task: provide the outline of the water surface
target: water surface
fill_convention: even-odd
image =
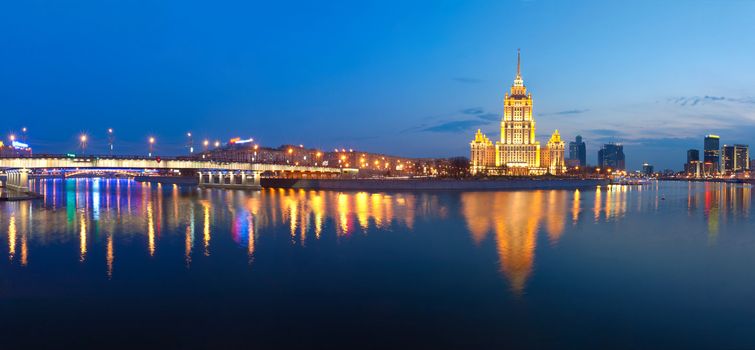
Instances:
[[[255,192],[154,185],[114,179],[37,180],[33,184],[45,200],[0,203],[0,239],[6,258],[0,260],[0,337],[6,347],[31,346],[69,347],[78,345],[243,348],[292,347],[579,348],[755,348],[755,233],[751,211],[751,187],[742,185],[676,182],[641,186],[617,186],[577,191],[434,192],[378,193],[267,189]]]

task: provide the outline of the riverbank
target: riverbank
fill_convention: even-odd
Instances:
[[[263,188],[284,188],[322,190],[375,191],[480,191],[531,189],[577,189],[608,185],[609,181],[605,179],[548,179],[526,178],[491,179],[298,179],[276,178],[261,178],[260,183]],[[134,178],[136,181],[194,186],[198,185],[198,180],[194,177],[154,176],[139,176]]]
[[[324,190],[375,191],[481,191],[508,190],[553,189],[569,189],[592,188],[609,184],[609,180],[599,179],[505,179],[294,179],[264,178],[260,182],[263,187]]]

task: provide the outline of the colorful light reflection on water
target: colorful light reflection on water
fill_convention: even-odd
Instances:
[[[102,326],[85,317],[71,316],[71,304],[84,315],[96,314],[106,304],[114,308],[107,316],[111,323],[125,328],[154,325],[156,321],[178,323],[163,331],[166,336],[183,334],[187,322],[207,323],[206,345],[296,345],[320,343],[355,345],[365,336],[383,335],[378,344],[452,345],[587,346],[612,344],[617,338],[629,347],[656,345],[660,339],[672,339],[674,345],[746,344],[753,340],[751,317],[755,316],[755,279],[749,268],[755,260],[755,235],[752,231],[750,186],[712,183],[662,183],[649,186],[616,186],[574,191],[426,192],[377,193],[267,189],[256,192],[211,190],[110,179],[34,180],[33,187],[44,196],[44,200],[0,203],[0,236],[7,244],[7,258],[0,265],[0,305],[4,310],[4,331],[24,334],[24,326],[43,318],[97,329]],[[222,328],[256,324],[255,339],[223,335]],[[284,328],[307,323],[301,341],[286,337]],[[688,343],[681,336],[692,329],[707,337]],[[693,325],[679,311],[709,318]],[[642,341],[622,338],[628,330],[645,335]],[[66,334],[65,326],[38,341]],[[544,325],[561,327],[545,333]],[[440,329],[448,332],[428,339]],[[339,324],[348,334],[335,331]],[[125,342],[145,340],[126,337]]]

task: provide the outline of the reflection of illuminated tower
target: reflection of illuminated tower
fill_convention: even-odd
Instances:
[[[475,192],[461,194],[462,212],[473,240],[477,244],[483,241],[488,231],[493,229],[496,247],[499,257],[501,271],[509,282],[513,292],[519,295],[523,292],[527,281],[532,273],[538,228],[543,217],[543,206],[544,200],[542,191],[533,192]],[[562,199],[554,198],[552,204],[559,206],[550,212],[558,214],[549,222],[551,237],[560,236],[562,230],[565,211]]]
[[[522,174],[528,174],[532,168],[540,168],[540,144],[535,138],[535,122],[532,115],[532,96],[526,91],[521,74],[521,61],[518,53],[517,70],[516,77],[510,91],[505,94],[503,118],[501,122],[501,139],[496,144],[496,165],[509,167],[509,173]]]

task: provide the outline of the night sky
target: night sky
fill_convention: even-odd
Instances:
[[[544,143],[555,128],[569,141],[580,133],[588,143],[588,162],[594,163],[600,142],[624,142],[629,169],[636,169],[647,161],[659,168],[681,169],[687,148],[701,148],[704,134],[719,133],[722,144],[741,143],[755,145],[755,0],[681,1],[305,1],[6,1],[0,11],[0,114],[3,139],[25,126],[29,128],[28,141],[37,153],[76,151],[78,135],[85,131],[91,139],[89,150],[105,153],[107,127],[116,130],[116,150],[123,154],[146,154],[148,136],[155,136],[157,154],[174,155],[184,152],[185,132],[193,131],[196,141],[253,137],[267,147],[290,143],[326,148],[343,147],[408,156],[441,157],[468,155],[469,142],[478,127],[497,140],[503,96],[515,77],[517,47],[522,49],[523,78],[534,99],[539,140]]]

